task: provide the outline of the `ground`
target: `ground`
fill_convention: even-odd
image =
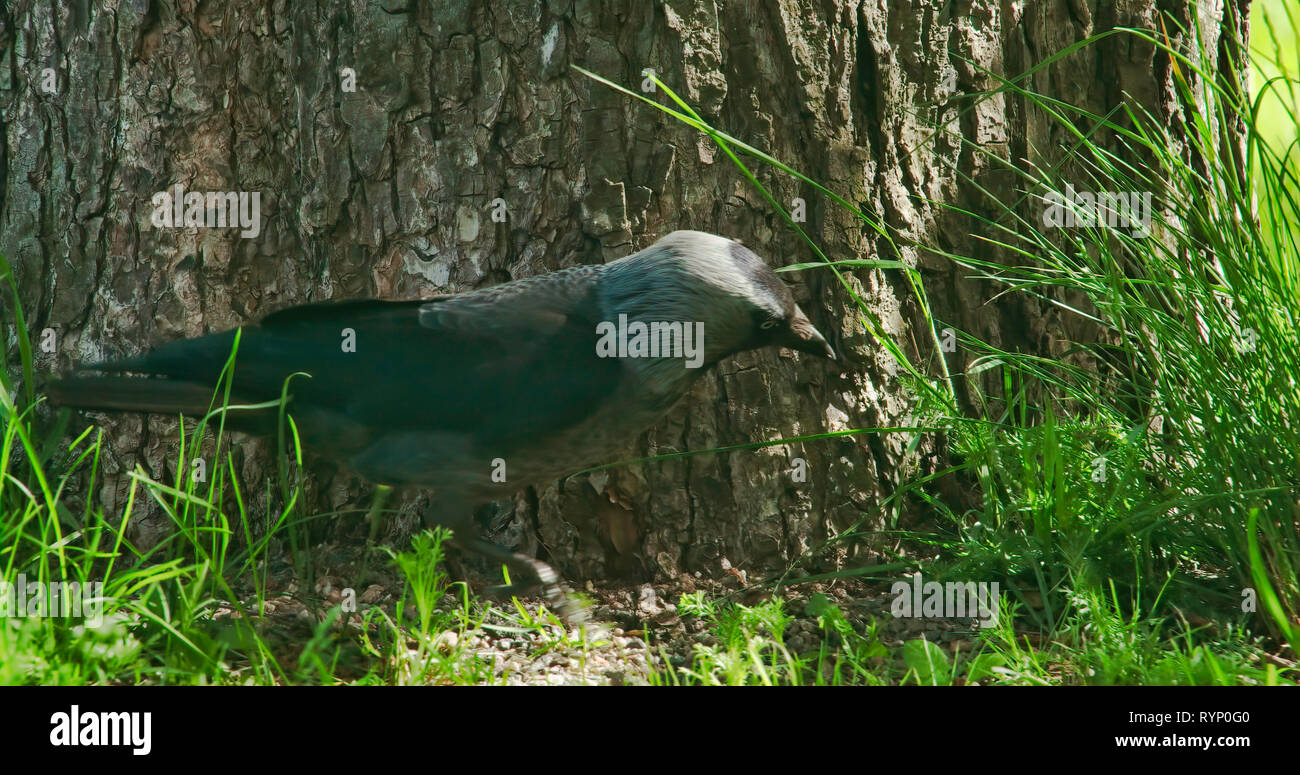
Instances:
[[[354,592],[357,609],[330,627],[342,656],[333,675],[339,680],[357,680],[373,671],[397,671],[387,680],[465,683],[618,685],[665,682],[674,668],[692,668],[698,647],[724,649],[713,618],[680,603],[684,596],[718,605],[731,601],[751,606],[780,599],[780,640],[792,654],[815,655],[825,645],[833,650],[843,639],[824,630],[819,612],[829,603],[839,608],[852,631],[884,647],[866,663],[879,667],[908,642],[923,638],[953,654],[972,651],[979,637],[976,620],[894,618],[888,584],[855,580],[807,583],[785,588],[774,597],[769,589],[741,589],[738,573],[716,580],[699,577],[658,584],[585,583],[580,590],[588,605],[586,623],[567,627],[543,610],[541,597],[495,603],[458,601],[459,584],[440,602],[443,625],[420,635],[420,626],[405,627],[406,648],[375,654],[351,644],[377,634],[379,620],[396,620],[404,583],[403,574],[381,549],[372,549],[365,570],[367,587],[350,592],[343,579],[354,577],[365,550],[351,542],[323,544],[312,551],[318,566],[311,594],[304,594],[304,583],[289,562],[272,563],[261,617],[250,603],[245,608],[283,666],[300,663],[303,650],[317,636],[318,626]],[[477,569],[471,570],[471,588],[482,589],[489,583]],[[418,606],[406,603],[407,622],[419,621]],[[214,619],[241,615],[224,605]],[[236,676],[248,667],[236,660],[230,666]]]

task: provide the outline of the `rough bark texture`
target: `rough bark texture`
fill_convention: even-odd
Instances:
[[[1019,100],[975,101],[966,95],[997,85],[984,72],[1015,75],[1076,40],[1114,26],[1157,27],[1163,11],[1238,45],[1245,31],[1223,24],[1221,6],[1177,0],[990,2],[985,0],[698,2],[468,0],[464,2],[34,2],[19,0],[0,12],[0,248],[14,265],[30,327],[57,332],[57,352],[41,360],[45,370],[134,352],[170,339],[233,327],[295,302],[365,296],[413,299],[626,255],[678,227],[734,235],[778,266],[812,258],[727,159],[695,132],[570,70],[571,62],[639,88],[642,68],[652,68],[718,127],[787,161],[882,219],[907,240],[979,256],[972,222],[929,202],[994,213],[980,188],[1006,198],[1021,196],[993,158],[1049,163],[1061,155],[1065,134]],[[778,569],[832,533],[864,518],[877,524],[882,500],[935,451],[929,439],[909,462],[906,435],[892,434],[668,460],[571,478],[515,498],[516,538],[527,552],[544,548],[571,579],[638,573],[721,572],[722,558],[754,574]],[[846,359],[844,372],[774,352],[741,355],[725,363],[671,416],[626,450],[629,457],[850,428],[899,424],[911,410],[895,364],[865,333],[846,293],[821,273],[797,273],[797,298]],[[1026,85],[1102,114],[1127,97],[1176,124],[1180,119],[1167,58],[1121,35],[1036,74]],[[1008,348],[1047,352],[1080,333],[1058,313],[1015,298],[987,305],[993,290],[934,256],[907,247],[900,258],[922,268],[938,318]],[[107,450],[94,496],[109,514],[122,512],[131,466],[169,477],[176,422],[118,417],[105,420]],[[235,229],[160,229],[150,225],[151,196],[180,182],[190,191],[261,191],[261,234],[244,240]],[[801,184],[763,169],[757,174],[784,201],[806,198],[809,230],[833,257],[891,257],[875,236]],[[912,296],[898,274],[863,270],[851,279],[893,337],[919,363],[933,362]],[[353,477],[321,475],[310,492],[315,509],[364,508],[367,488]],[[266,507],[260,483],[273,469],[265,447],[248,444],[238,454],[254,513]],[[807,483],[791,478],[795,457],[808,461]],[[133,526],[143,541],[156,526],[146,514]],[[356,91],[345,91],[344,67],[356,70]],[[505,201],[505,223],[490,217],[497,198]],[[42,89],[46,67],[57,75],[53,92]]]

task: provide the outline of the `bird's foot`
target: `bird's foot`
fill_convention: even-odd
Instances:
[[[540,588],[548,606],[555,613],[568,625],[579,625],[587,619],[586,607],[564,586],[555,570],[549,565],[537,559],[513,552],[480,539],[473,539],[465,543],[469,549],[505,564],[522,578],[519,582],[491,587],[484,591],[485,596],[500,600],[507,600],[511,597],[527,594]]]
[[[547,605],[565,624],[572,626],[581,624],[587,620],[587,609],[563,584],[544,584],[540,586]],[[534,583],[492,586],[484,590],[483,594],[490,599],[503,601],[536,591],[539,585]]]

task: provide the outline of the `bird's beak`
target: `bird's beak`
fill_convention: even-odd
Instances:
[[[812,324],[802,310],[796,307],[794,316],[790,322],[787,335],[781,344],[790,348],[834,361],[837,360],[835,353],[824,337]]]

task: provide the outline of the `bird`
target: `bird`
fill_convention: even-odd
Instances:
[[[566,617],[577,616],[556,572],[544,562],[484,541],[474,534],[473,506],[599,463],[668,413],[709,369],[729,355],[775,345],[834,361],[835,352],[769,265],[741,242],[706,231],[675,230],[639,252],[602,264],[577,266],[466,292],[408,301],[361,299],[310,303],[272,312],[255,325],[164,344],[140,356],[80,366],[46,387],[51,404],[85,410],[206,415],[239,335],[229,387],[231,404],[278,403],[288,379],[286,406],[307,451],[342,464],[378,485],[432,487],[442,508],[426,521],[452,529],[452,544],[502,562],[519,573],[520,583],[495,589],[497,594],[517,594],[541,587],[547,600]],[[227,429],[269,435],[278,427],[279,407],[227,414]]]

